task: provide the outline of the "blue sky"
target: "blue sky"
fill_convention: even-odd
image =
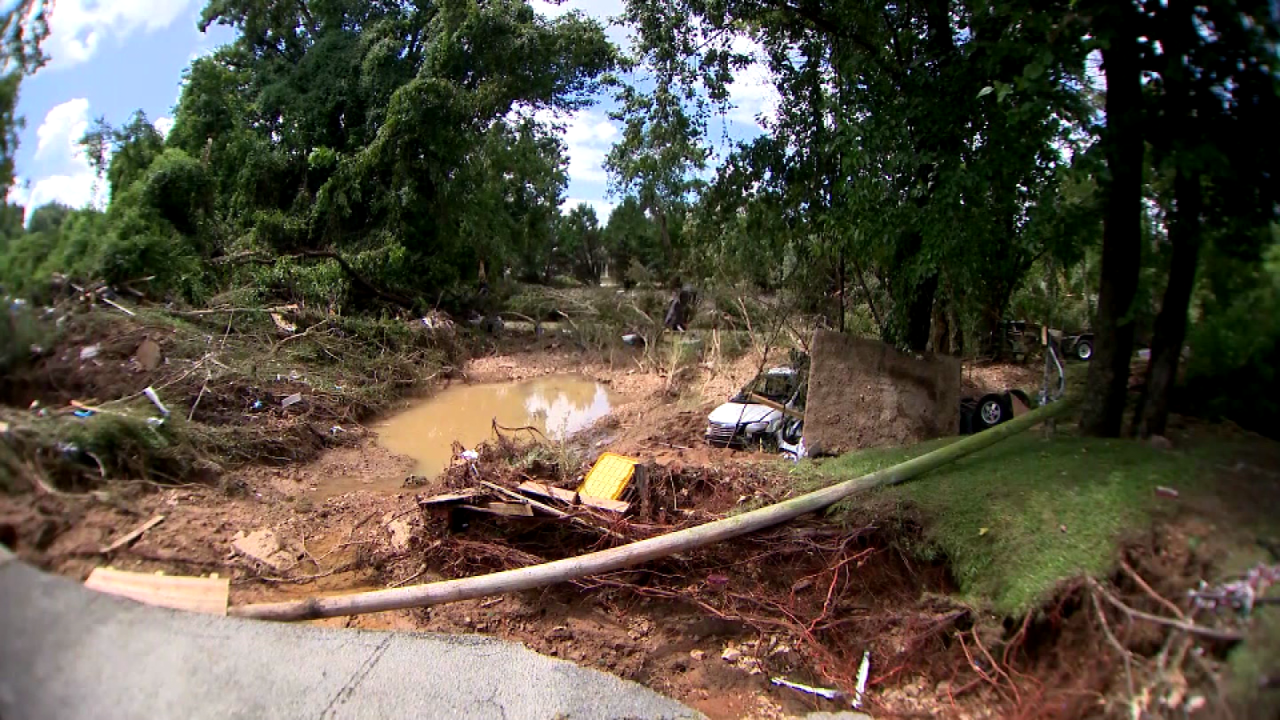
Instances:
[[[206,35],[196,28],[205,0],[58,0],[51,19],[51,32],[45,47],[51,63],[22,84],[18,110],[26,122],[17,156],[17,181],[9,199],[32,208],[55,200],[76,207],[104,204],[105,197],[77,143],[93,119],[103,115],[113,125],[122,123],[139,108],[166,133],[180,89],[182,74],[191,60],[234,38],[232,31],[214,25]],[[562,127],[570,161],[566,208],[584,201],[594,206],[603,222],[617,200],[607,196],[607,176],[601,163],[620,130],[607,116],[607,103],[556,120]],[[734,109],[728,114],[727,127],[712,127],[713,137],[746,138],[761,132],[755,118],[769,114],[775,99],[765,71],[759,66],[748,69],[733,86]],[[559,4],[534,0],[533,5],[550,16],[577,9],[604,22],[621,12],[623,0],[566,0]],[[627,37],[623,28],[610,27],[609,36],[624,45]]]

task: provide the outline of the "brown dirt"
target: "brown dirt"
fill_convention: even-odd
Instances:
[[[954,357],[933,355],[911,356],[881,342],[820,329],[814,336],[804,437],[811,449],[826,454],[840,454],[863,448],[907,445],[955,433],[960,424],[960,361]]]
[[[315,621],[325,626],[486,634],[519,641],[534,649],[643,683],[717,718],[779,718],[847,707],[769,684],[770,676],[849,690],[864,649],[872,652],[870,711],[884,716],[987,717],[1089,715],[1123,670],[1106,648],[1078,587],[1069,589],[1022,633],[946,599],[953,586],[943,558],[928,566],[903,549],[918,541],[917,529],[897,518],[880,528],[846,527],[817,519],[582,583],[425,609]],[[566,529],[562,523],[471,519],[466,530],[450,532],[446,518],[421,512],[415,497],[467,482],[458,472],[427,488],[400,488],[411,464],[377,447],[368,433],[350,424],[345,448],[331,449],[307,464],[233,469],[220,487],[116,482],[81,496],[35,492],[0,496],[0,539],[37,566],[80,580],[100,564],[135,571],[230,577],[233,606],[387,587],[493,571],[605,547],[599,536]],[[723,516],[739,507],[769,504],[793,492],[783,464],[771,456],[704,447],[705,414],[757,372],[758,356],[695,366],[670,378],[627,349],[594,358],[544,339],[531,350],[478,358],[465,371],[468,381],[499,381],[576,371],[610,385],[621,398],[614,414],[570,443],[575,467],[513,466],[501,451],[483,453],[481,474],[509,486],[527,474],[566,487],[605,448],[633,455],[652,465],[650,490],[626,532],[637,538]],[[1217,560],[1196,540],[1214,532],[1180,521],[1166,524],[1129,552],[1132,564],[1161,593],[1176,598]],[[1008,648],[1010,681],[984,680],[965,656],[977,621],[994,655]],[[276,568],[232,551],[236,534],[266,529],[279,540]],[[1035,385],[1040,375],[1022,368],[992,367],[965,373],[995,387]],[[159,513],[166,519],[131,545],[105,557],[99,549]],[[1113,585],[1134,608],[1160,610],[1118,577]],[[1154,640],[1135,626],[1125,640],[1146,651]],[[1272,459],[1245,457],[1243,474]]]

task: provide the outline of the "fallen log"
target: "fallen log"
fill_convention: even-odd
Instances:
[[[429,606],[532,589],[622,569],[765,529],[825,508],[856,493],[878,487],[900,484],[1066,413],[1075,403],[1073,398],[1068,398],[892,467],[840,483],[763,508],[672,533],[581,556],[496,573],[398,588],[274,603],[254,604],[232,608],[229,613],[235,616],[282,621],[297,621]]]

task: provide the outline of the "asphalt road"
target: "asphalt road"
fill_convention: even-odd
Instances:
[[[4,720],[203,720],[207,719],[502,718],[506,720],[700,718],[701,714],[632,682],[537,654],[517,644],[482,637],[341,630],[191,614],[150,607],[90,591],[68,579],[48,575],[17,561],[0,545],[0,717]]]

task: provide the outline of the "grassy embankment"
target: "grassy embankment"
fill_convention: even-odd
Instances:
[[[945,554],[964,600],[1002,615],[1020,615],[1048,600],[1062,582],[1083,575],[1104,577],[1115,569],[1122,544],[1142,537],[1159,517],[1171,517],[1184,501],[1213,492],[1212,479],[1231,455],[1234,441],[1210,439],[1187,450],[1166,450],[1136,441],[1083,438],[1061,433],[1052,439],[1032,430],[904,485],[880,490],[834,507],[835,514],[918,518],[924,530],[923,544],[915,549],[920,555]],[[906,460],[950,441],[940,440],[905,448],[867,450],[797,470],[802,485],[810,486],[859,476]],[[1242,547],[1230,561],[1232,571],[1258,559],[1260,549]],[[1181,497],[1175,501],[1156,494],[1158,485],[1174,489]],[[1276,533],[1276,527],[1253,527],[1257,533]],[[1232,522],[1231,517],[1219,517],[1219,524]]]

